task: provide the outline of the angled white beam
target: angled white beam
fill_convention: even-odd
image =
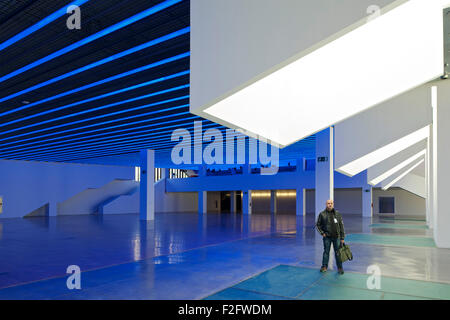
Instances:
[[[385,179],[379,177],[388,171],[427,148],[427,139],[425,139],[403,150],[383,161],[367,169],[367,182],[372,185],[375,185]]]
[[[389,189],[390,187],[403,178],[407,175],[417,167],[423,163],[424,163],[425,159],[424,157],[423,157],[418,160],[414,161],[413,163],[409,165],[396,177],[387,182],[382,182],[382,189],[385,190]]]
[[[426,149],[423,149],[423,150],[416,154],[408,158],[390,169],[373,179],[368,182],[368,183],[372,185],[376,185],[382,181],[383,181],[400,171],[409,165],[422,158],[426,155]]]
[[[217,73],[214,80],[206,87],[200,87],[194,80],[192,84],[191,97],[191,112],[230,127],[242,128],[255,135],[266,138],[274,144],[285,146],[405,92],[439,77],[443,74],[443,1],[416,0],[406,1],[397,1],[376,19],[360,21],[323,41],[266,70],[256,76],[209,99],[205,99],[200,90],[206,91],[216,83],[220,85],[224,73]],[[205,67],[195,71],[196,63],[192,61],[192,79],[202,76]],[[246,13],[234,7],[233,13],[241,18],[247,18]],[[258,3],[253,10],[248,11],[251,16],[258,16]],[[229,71],[236,73],[247,67],[242,64],[239,68]],[[201,60],[195,54],[194,45],[192,53],[192,60]],[[192,35],[199,29],[193,24]],[[225,45],[219,46],[223,50],[230,51]],[[203,96],[197,99],[196,95]]]
[[[398,181],[392,186],[390,187],[398,187],[403,189],[416,195],[425,199],[426,197],[425,178],[421,176],[414,174],[413,171]],[[422,166],[421,164],[419,167]]]
[[[403,150],[427,138],[429,133],[429,127],[427,126],[395,141],[357,159],[335,170],[339,172],[349,176],[353,176],[361,172],[366,169],[371,167],[390,157]]]

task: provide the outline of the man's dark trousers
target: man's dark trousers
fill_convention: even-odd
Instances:
[[[323,238],[324,249],[322,265],[328,268],[329,256],[331,245],[333,242],[333,246],[335,253],[336,263],[339,269],[343,268],[342,267],[342,263],[339,258],[338,253],[338,252],[340,245],[340,239],[336,238],[332,238],[327,236]]]

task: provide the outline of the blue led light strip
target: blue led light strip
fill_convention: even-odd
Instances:
[[[91,145],[95,143],[95,141],[103,141],[107,139],[110,143],[121,139],[120,138],[131,136],[136,136],[136,131],[131,131],[137,128],[126,128],[119,131],[128,132],[125,134],[119,134],[107,132],[91,136],[74,139],[68,144],[63,138],[58,138],[60,141],[49,144],[42,145],[38,145],[36,141],[32,147],[25,148],[21,145],[10,148],[8,149],[16,149],[8,152],[0,152],[1,156],[12,155],[28,154],[32,153],[33,155],[43,153],[43,151],[47,151],[62,150],[61,146],[65,147],[69,146],[74,147],[84,145],[88,145],[86,141]],[[145,134],[146,137],[153,137],[153,139],[158,139],[167,137],[167,134],[171,134],[176,129],[183,128],[188,129],[192,129],[195,127],[185,127],[186,123],[183,123],[190,120],[203,120],[197,116],[192,116],[185,118],[155,123],[144,126],[146,130],[156,127],[151,133]],[[222,126],[215,123],[207,123],[202,126],[204,127],[215,126],[220,129]],[[164,116],[157,119],[161,120],[165,118],[169,118],[171,116]],[[183,114],[189,115],[189,111]],[[178,123],[179,124],[167,125],[173,123]],[[164,125],[163,129],[158,127]],[[97,137],[96,139],[92,139],[92,137]],[[18,148],[20,152],[16,152]]]
[[[39,148],[38,151],[31,151],[32,155],[59,154],[65,150],[74,150],[74,146],[77,147],[76,151],[69,152],[63,154],[78,154],[80,151],[79,147],[83,150],[98,150],[98,146],[102,146],[115,148],[111,146],[132,145],[134,144],[130,142],[137,142],[141,143],[143,138],[150,139],[156,144],[153,145],[167,144],[167,139],[170,137],[173,130],[165,131],[166,134],[162,134],[162,132],[158,132],[158,134],[155,138],[155,133],[145,134],[144,133],[136,134],[131,133],[125,136],[131,136],[134,138],[120,138],[112,139],[104,138],[100,139],[86,140],[89,142],[80,142],[68,144],[64,144],[62,149],[59,145],[49,148]],[[203,125],[203,128],[210,127],[212,126],[220,130],[223,127],[214,123]],[[30,151],[22,151],[24,152],[8,153],[5,155],[29,155]],[[166,123],[173,123],[175,120],[163,122]],[[155,127],[164,123],[159,123],[154,125]],[[50,153],[47,151],[56,151],[56,153]],[[108,143],[104,142],[106,139]],[[175,143],[170,141],[169,141],[169,143]],[[179,124],[177,127],[180,128]],[[96,140],[100,142],[95,142]]]
[[[157,133],[152,133],[150,134],[145,134],[130,140],[124,139],[117,139],[111,140],[108,142],[117,141],[116,143],[107,143],[109,144],[99,143],[95,144],[95,143],[84,144],[85,146],[94,145],[87,148],[82,148],[81,150],[97,150],[100,152],[107,150],[116,150],[118,146],[129,146],[138,144],[139,145],[144,143],[148,145],[149,141],[156,142],[153,136]],[[76,149],[76,151],[69,152],[61,154],[60,150],[75,150],[71,147],[62,148],[56,147],[44,149],[40,148],[40,152],[31,152],[32,157],[41,154],[45,156],[58,155],[65,156],[71,154],[80,154],[80,149]],[[150,144],[150,146],[171,146],[179,142],[162,142]],[[159,132],[158,141],[163,141],[167,139],[173,130],[166,130],[165,132],[170,134],[161,135],[161,132]],[[207,128],[211,127],[219,129],[224,128],[220,125],[213,123],[208,124],[203,124],[202,127]],[[55,149],[59,152],[54,152],[50,153],[42,150],[48,150],[51,149]],[[100,149],[99,151],[97,145],[108,147]],[[175,121],[171,120],[164,123],[170,123]],[[193,127],[189,128],[183,128],[187,130],[195,128]],[[148,140],[142,140],[142,137],[146,137]],[[23,155],[30,155],[30,152],[28,152]],[[14,156],[20,155],[17,153],[13,153]],[[123,142],[117,142],[120,140],[126,140]],[[176,127],[181,128],[177,124]],[[79,146],[83,144],[78,143]],[[129,143],[134,142],[136,143]]]
[[[117,23],[98,32],[88,37],[74,43],[49,55],[38,60],[1,77],[0,78],[0,83],[5,81],[17,75],[22,73],[51,60],[91,42],[100,38],[108,34],[118,30],[127,26],[135,22],[154,14],[182,1],[183,0],[167,0],[153,7],[143,11],[135,15]]]
[[[50,119],[28,125],[19,127],[5,131],[1,133],[2,135],[34,127],[77,116],[84,114],[101,110],[115,106],[144,99],[163,94],[175,91],[184,89],[189,87],[189,85],[182,85],[177,87],[176,87],[128,99],[119,101],[105,105],[89,109]],[[98,99],[100,99],[97,97],[92,98],[77,102],[64,106],[59,107],[29,116],[27,117],[21,118],[2,124],[4,126],[14,123],[20,122],[40,116],[62,110],[77,105],[81,104]],[[61,125],[57,126],[52,126],[37,130],[32,133],[36,133],[49,130],[55,128],[61,127]],[[149,82],[155,83],[166,80],[165,76],[163,80],[161,80],[162,78],[151,81]],[[131,108],[123,111],[132,111],[137,108]],[[30,133],[25,133],[14,137],[19,137],[23,135],[29,134]],[[66,126],[74,124],[72,123],[67,123]],[[87,119],[84,120],[88,122],[91,118]],[[129,90],[122,89],[121,92]],[[111,93],[105,95],[112,95]],[[141,109],[138,106],[137,109]],[[107,115],[115,114],[111,113]]]
[[[170,99],[148,104],[132,108],[109,113],[85,119],[74,121],[60,125],[51,127],[52,128],[56,128],[65,127],[80,123],[87,122],[92,120],[99,119],[128,112],[142,109],[164,104],[190,98],[189,95],[179,97]],[[102,122],[66,130],[51,134],[52,135],[58,134],[71,131],[78,130],[91,127],[117,122],[143,116],[143,114],[139,114],[133,116],[117,119]],[[26,135],[30,135],[35,133],[49,130],[49,128],[46,128],[34,131],[25,133],[4,139],[0,139],[0,141],[9,140],[12,138],[14,138]],[[179,109],[181,107],[176,107],[172,108],[162,109],[152,112],[146,114],[148,115],[156,113],[161,113],[173,110]],[[22,141],[26,141],[29,139],[25,139]]]
[[[120,58],[155,45],[160,43],[174,38],[184,34],[189,33],[190,29],[189,27],[185,28],[145,43],[124,51],[90,64],[69,72],[59,76],[25,89],[2,98],[0,98],[0,103],[11,99],[21,95],[35,90],[67,78],[85,71]]]
[[[96,123],[91,125],[60,131],[54,133],[50,133],[42,135],[37,138],[33,137],[21,140],[22,141],[26,141],[38,139],[42,140],[43,137],[53,136],[58,135],[62,133],[70,132],[78,130],[112,123],[136,118],[141,117],[148,115],[186,108],[189,107],[189,104],[185,104],[183,105],[155,111],[149,113],[141,114],[124,118],[107,121],[100,123]],[[64,135],[65,140],[66,138],[81,135],[88,133],[93,132],[104,130],[108,130],[129,125],[131,124],[130,122],[123,124],[114,126],[110,126],[108,129],[102,128],[69,135]],[[138,123],[152,121],[160,119],[158,118],[152,118],[154,119],[149,119],[133,122]],[[12,141],[14,142],[4,143],[3,145],[17,144],[17,141]],[[62,138],[58,137],[59,138],[47,139],[45,140],[49,141],[53,140]],[[174,117],[173,113],[171,116]],[[31,132],[27,134],[32,134]],[[2,140],[7,140],[6,138]]]
[[[108,136],[108,140],[112,137],[122,137],[136,134],[137,129],[145,130],[168,123],[181,122],[189,120],[204,120],[197,116],[193,116],[185,118],[172,120],[167,122],[161,122],[139,126],[134,126],[131,128],[116,130],[112,133],[108,131],[100,134],[90,135],[88,138]],[[40,141],[36,141],[20,145],[7,148],[2,148],[0,155],[4,154],[6,150],[13,150],[5,154],[13,154],[12,155],[25,153],[24,150],[32,150],[36,152],[35,150],[46,150],[59,148],[61,144],[66,141],[66,137],[57,137],[50,139],[47,141],[63,140],[44,144],[47,148],[43,148],[42,145],[37,145]],[[174,128],[180,128],[181,123],[176,125],[166,126],[163,128],[157,129],[157,132],[153,131],[149,136],[154,136],[157,138],[165,136],[165,133],[172,132]],[[77,145],[81,143],[74,141],[81,141],[83,144],[87,138],[84,137],[71,139],[72,143],[65,143],[64,145]],[[147,122],[162,119],[172,116],[170,115],[152,119],[139,121],[132,124]],[[92,130],[86,133],[110,130],[110,128],[102,128],[98,130]],[[178,114],[181,115],[192,115],[188,112]],[[97,139],[90,139],[89,141],[103,140],[102,138]],[[129,132],[125,134],[117,134],[122,132]],[[30,147],[24,148],[25,145],[31,145]],[[52,148],[48,148],[51,145],[57,146]],[[17,153],[17,148],[19,148],[21,152]],[[85,134],[84,132],[77,135]],[[207,125],[211,125],[208,122]],[[222,127],[219,124],[218,127]],[[35,138],[36,140],[41,138]],[[211,124],[218,125],[213,123]]]
[[[57,19],[67,13],[67,8],[73,5],[80,6],[90,0],[76,0],[51,14],[38,22],[14,36],[0,44],[0,51],[1,51],[17,42],[38,30]]]
[[[42,142],[38,136],[33,139],[37,141],[35,141],[24,144],[20,144],[19,146],[15,146],[2,149],[2,152],[6,150],[13,150],[12,152],[14,153],[18,147],[21,151],[24,150],[36,149],[42,150],[42,145],[37,145]],[[136,126],[129,128],[122,129],[116,130],[112,133],[108,131],[107,132],[91,135],[88,137],[114,136],[123,136],[116,133],[132,131],[139,129],[144,129],[146,130],[151,127],[155,126],[155,124],[149,124],[151,125]],[[62,142],[57,140],[65,141],[67,139],[63,136],[64,137],[57,137],[45,140],[48,141],[57,141],[43,144],[46,146],[57,145],[59,146]],[[78,134],[78,136],[87,133],[102,131],[110,130],[110,126],[106,128],[103,128],[89,131]],[[177,119],[177,121],[184,121],[190,119],[196,119],[199,117],[194,115],[194,117],[182,119]],[[78,140],[83,141],[87,139],[83,137],[74,139],[72,136],[71,141],[76,141]],[[148,119],[133,123],[131,124],[154,121],[153,119]],[[184,112],[179,115],[189,114],[189,112]],[[166,128],[176,127],[174,126],[170,126]],[[31,147],[24,148],[24,146],[29,146]],[[161,120],[161,117],[155,119]],[[15,144],[20,143],[16,141]],[[163,118],[168,117],[167,115]]]
[[[178,55],[155,62],[123,73],[112,76],[102,80],[97,81],[93,83],[88,84],[81,87],[64,92],[51,97],[46,98],[29,104],[24,106],[0,113],[0,117],[6,115],[27,109],[31,107],[63,97],[72,94],[103,84],[125,77],[130,75],[150,69],[159,66],[178,60],[182,59],[189,56],[189,51]]]
[[[34,153],[31,157],[21,157],[21,159],[51,159],[61,161],[68,159],[74,159],[69,157],[70,155],[82,157],[90,156],[94,156],[111,155],[110,150],[115,151],[121,152],[128,151],[135,151],[140,149],[141,147],[159,149],[166,149],[174,147],[178,143],[176,142],[169,141],[165,143],[159,143],[155,144],[148,140],[144,140],[129,144],[130,143],[125,142],[118,145],[123,147],[118,149],[117,146],[110,146],[107,148],[103,148],[99,150],[98,148],[87,148],[76,151],[64,153],[43,153],[44,157],[35,158],[37,157]],[[93,150],[93,152],[84,153],[84,152]],[[209,125],[205,125],[205,127],[215,125],[211,124]],[[207,142],[202,141],[202,145]]]

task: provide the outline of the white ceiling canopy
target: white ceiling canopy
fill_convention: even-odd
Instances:
[[[297,141],[371,107],[441,76],[444,70],[443,19],[442,10],[449,0],[409,0],[376,18],[363,23],[359,22],[352,30],[339,37],[335,37],[319,48],[304,56],[292,59],[277,70],[214,103],[202,107],[201,114],[214,121],[237,128],[242,128],[255,135],[265,138],[282,147]]]

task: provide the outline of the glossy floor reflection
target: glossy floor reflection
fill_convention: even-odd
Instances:
[[[0,221],[0,299],[201,299],[242,282],[281,264],[311,270],[311,275],[296,275],[312,279],[317,276],[322,256],[322,242],[314,227],[314,216],[298,217],[291,215],[254,214],[250,216],[227,214],[208,214],[203,216],[187,213],[157,214],[154,222],[140,222],[137,215],[80,216],[52,218],[10,219]],[[421,246],[408,242],[411,238],[430,239],[429,230],[421,228],[370,228],[371,224],[396,223],[396,221],[377,218],[364,218],[352,215],[344,215],[345,228],[355,259],[343,265],[347,271],[365,274],[369,265],[377,264],[384,276],[415,280],[450,283],[450,250]],[[78,265],[81,269],[81,290],[69,290],[66,285],[67,276],[66,269],[68,265]],[[392,240],[402,236],[408,245],[400,245]],[[263,292],[256,292],[260,299],[274,299]],[[352,237],[367,238],[362,242],[351,242]],[[272,283],[274,290],[281,285],[276,281]],[[389,292],[394,296],[402,293]],[[413,223],[401,221],[403,225]],[[247,289],[246,296],[252,297]],[[413,232],[423,232],[419,236]],[[282,295],[286,299],[293,297]],[[418,225],[424,222],[413,222]]]

